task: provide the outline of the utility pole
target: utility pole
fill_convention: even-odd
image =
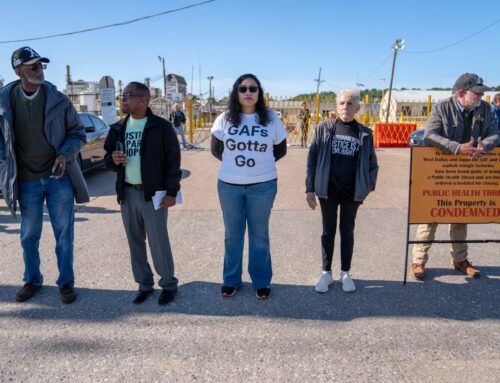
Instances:
[[[211,108],[212,106],[212,85],[211,87],[212,80],[215,78],[212,76],[208,76],[207,78],[209,81],[209,97],[208,101],[209,117],[209,122],[211,122],[212,114]]]
[[[162,63],[163,75],[164,94],[165,101],[167,96],[166,87],[167,82],[166,75],[165,62],[165,58],[160,56],[158,56],[159,61]]]
[[[388,123],[390,111],[391,101],[391,97],[393,82],[397,52],[399,49],[403,49],[405,45],[404,44],[404,40],[402,39],[397,39],[393,44],[391,48],[393,49],[394,53],[392,66],[390,82],[388,94],[388,100],[386,116],[385,122]]]
[[[209,81],[209,98],[212,98],[212,88],[211,83],[214,78],[213,76],[208,76],[207,78]]]
[[[318,79],[315,79],[313,80],[317,82],[316,101],[316,110],[315,112],[316,116],[315,121],[316,119],[316,124],[319,123],[320,104],[320,100],[319,89],[321,83],[325,81],[326,80],[321,80],[321,68],[320,66],[319,71]]]
[[[194,65],[192,65],[192,72],[191,77],[190,92],[192,96],[193,93],[193,89],[194,73]]]

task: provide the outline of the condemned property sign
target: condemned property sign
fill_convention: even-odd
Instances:
[[[412,147],[412,154],[410,178],[409,224],[430,223],[500,223],[500,148],[496,148],[482,158],[474,159],[465,156],[444,154],[441,150],[430,147]]]

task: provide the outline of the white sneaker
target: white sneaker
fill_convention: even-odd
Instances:
[[[339,279],[342,284],[342,290],[345,292],[353,292],[357,289],[356,288],[355,284],[348,272],[341,271],[340,275],[340,279]]]
[[[315,287],[315,291],[319,293],[325,293],[329,290],[329,286],[334,282],[330,271],[325,273],[323,273]]]

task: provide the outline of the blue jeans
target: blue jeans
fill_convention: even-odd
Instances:
[[[187,142],[185,136],[184,129],[182,124],[176,127],[175,128],[180,135],[181,136],[181,140],[183,148],[186,149],[187,147]]]
[[[238,287],[242,284],[242,262],[245,230],[248,223],[249,257],[248,271],[254,287],[258,288],[269,287],[272,276],[272,270],[269,235],[269,221],[272,207],[277,191],[277,179],[261,183],[249,185],[237,185],[225,183],[218,180],[218,193],[223,215],[225,230],[225,244],[223,282],[225,286]]]
[[[21,242],[25,267],[23,280],[38,285],[43,283],[43,277],[40,271],[39,245],[43,223],[43,207],[45,199],[56,242],[56,252],[59,277],[56,282],[59,287],[66,284],[74,285],[73,258],[74,223],[74,194],[73,187],[67,174],[57,180],[47,176],[37,180],[19,181],[19,202],[21,214]]]

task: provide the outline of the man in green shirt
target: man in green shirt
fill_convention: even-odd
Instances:
[[[56,282],[60,290],[60,296],[63,303],[72,303],[76,298],[74,287],[73,252],[74,226],[74,202],[83,203],[89,200],[88,191],[76,158],[86,138],[83,126],[75,109],[67,97],[57,90],[55,86],[45,81],[44,70],[49,59],[41,56],[30,47],[23,47],[12,53],[11,64],[19,79],[5,86],[0,92],[0,183],[7,206],[14,215],[19,201],[21,216],[21,242],[25,267],[23,280],[26,284],[16,293],[16,299],[19,303],[27,300],[42,287],[43,277],[40,271],[39,245],[43,223],[43,206],[45,201],[56,240],[56,253],[59,276]]]

